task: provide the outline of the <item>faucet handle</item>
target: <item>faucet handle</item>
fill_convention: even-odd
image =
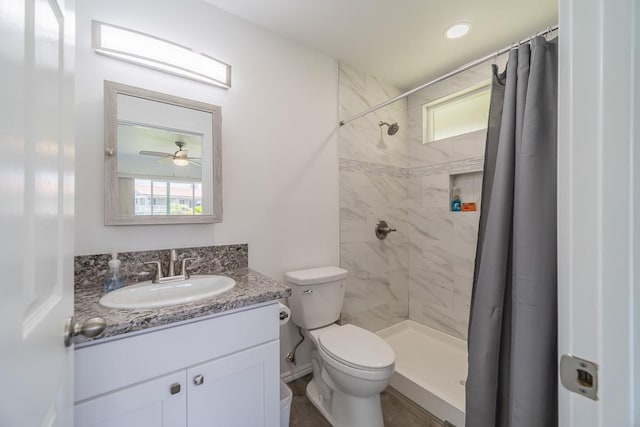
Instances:
[[[376,225],[375,231],[376,237],[380,240],[384,240],[387,236],[389,233],[398,231],[395,228],[391,228],[387,222],[383,220],[380,220]]]
[[[182,259],[181,270],[181,275],[183,275],[187,280],[190,276],[190,275],[186,269],[187,263],[189,261],[195,260],[198,258],[192,257],[188,257],[190,258],[186,258]]]
[[[144,262],[144,264],[154,264],[156,267],[156,271],[153,279],[152,280],[153,283],[158,283],[162,277],[161,262],[159,261],[150,261],[148,262]]]

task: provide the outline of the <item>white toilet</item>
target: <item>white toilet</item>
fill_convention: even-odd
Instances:
[[[312,352],[313,378],[307,388],[307,396],[333,426],[340,427],[366,426],[371,427],[383,427],[383,420],[379,394],[386,388],[394,371],[395,361],[395,353],[388,343],[373,333],[353,325],[340,326],[334,323],[339,319],[345,292],[347,271],[337,267],[323,267],[286,273],[285,278],[293,293],[289,299],[293,322],[302,328],[305,336],[313,342],[314,348]]]

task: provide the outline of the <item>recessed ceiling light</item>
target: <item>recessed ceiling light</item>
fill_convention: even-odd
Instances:
[[[467,34],[472,26],[468,23],[458,23],[449,27],[445,32],[446,37],[452,39],[459,38]]]

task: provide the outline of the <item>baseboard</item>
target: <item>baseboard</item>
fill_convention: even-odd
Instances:
[[[296,367],[296,369],[292,371],[288,371],[281,374],[281,380],[286,383],[288,383],[304,376],[312,372],[312,366],[310,362]]]

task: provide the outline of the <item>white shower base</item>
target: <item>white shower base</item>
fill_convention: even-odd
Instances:
[[[376,333],[388,342],[396,353],[395,373],[392,377],[390,385],[422,407],[442,420],[446,420],[458,427],[464,427],[465,388],[461,381],[465,380],[467,375],[467,357],[466,342],[410,320],[407,320]]]

